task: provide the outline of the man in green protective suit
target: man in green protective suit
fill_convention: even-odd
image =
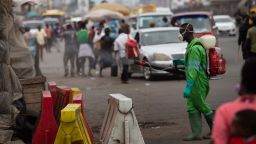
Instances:
[[[182,139],[185,141],[201,140],[202,123],[201,114],[203,114],[211,130],[212,124],[214,114],[210,106],[206,101],[206,98],[209,92],[209,82],[207,66],[208,62],[207,61],[207,54],[205,49],[197,38],[194,38],[193,27],[191,24],[186,23],[181,25],[179,39],[183,41],[188,41],[188,46],[186,50],[185,59],[185,68],[186,82],[186,86],[184,90],[184,97],[187,103],[187,108],[192,134]],[[202,138],[206,139],[210,138],[210,134],[207,135]]]

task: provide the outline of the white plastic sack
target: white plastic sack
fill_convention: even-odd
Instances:
[[[78,58],[79,56],[79,58],[84,57],[90,57],[95,58],[94,54],[92,50],[92,49],[89,44],[81,44],[79,48]]]
[[[215,36],[213,35],[205,35],[201,37],[200,36],[200,40],[201,44],[205,47],[204,48],[208,49],[213,48],[216,46],[216,41],[217,41]]]
[[[13,70],[10,64],[10,48],[9,41],[11,29],[13,28],[12,4],[12,0],[0,0],[0,22],[1,20],[0,27],[0,102],[1,100],[0,107],[0,143],[7,143],[11,139],[13,132],[14,131],[10,128],[14,126],[14,125],[16,117],[18,112],[16,107],[13,106],[14,101],[18,100],[22,98],[22,91],[19,79]]]

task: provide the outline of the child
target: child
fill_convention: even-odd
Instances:
[[[244,110],[237,113],[236,114],[232,123],[231,130],[231,135],[230,144],[256,144],[256,111],[254,110]]]

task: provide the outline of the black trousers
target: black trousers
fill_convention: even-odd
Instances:
[[[123,67],[121,76],[121,80],[126,82],[127,80],[128,82],[129,76],[129,68],[128,64],[123,64]]]
[[[250,52],[249,53],[249,54],[247,58],[247,59],[252,58],[256,58],[256,53]]]
[[[37,76],[43,75],[42,74],[40,67],[40,63],[39,59],[40,55],[39,57],[40,53],[40,49],[39,51],[40,47],[37,43],[36,50],[36,54],[34,58],[35,63],[34,64],[36,75]]]
[[[71,53],[65,52],[64,55],[64,60],[63,58],[64,63],[65,75],[68,75],[69,71],[68,63],[70,60],[70,71],[71,75],[74,75],[75,67],[75,53]]]

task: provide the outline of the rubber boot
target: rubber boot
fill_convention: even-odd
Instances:
[[[212,131],[212,127],[214,118],[214,112],[211,113],[207,115],[204,115],[205,118],[208,125],[210,129],[210,131]],[[211,132],[206,135],[202,137],[205,139],[211,139]]]
[[[193,113],[189,113],[189,119],[192,132],[192,134],[184,138],[183,137],[183,141],[191,141],[202,140],[201,134],[202,130],[202,121],[201,114],[197,112]]]

